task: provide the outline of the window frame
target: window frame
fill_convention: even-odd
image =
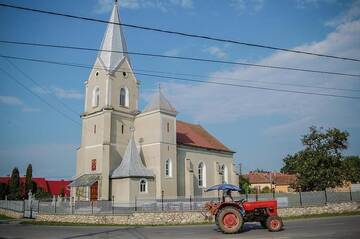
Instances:
[[[96,171],[97,169],[97,160],[96,159],[92,159],[91,162],[91,171]]]
[[[198,165],[198,172],[197,170],[198,176],[198,187],[201,188],[205,188],[206,186],[206,166],[204,162],[200,162]]]
[[[169,158],[165,160],[165,177],[168,178],[172,178],[173,176],[172,171],[173,173],[172,162],[171,158]]]
[[[148,193],[148,180],[144,178],[141,178],[139,181],[139,193]],[[142,191],[143,187],[144,185],[144,191]]]
[[[93,90],[92,99],[92,107],[94,108],[99,106],[100,104],[100,88],[97,86],[95,86]]]
[[[119,102],[119,106],[122,107],[129,108],[129,92],[128,88],[124,86],[125,87],[121,87],[120,89]],[[123,91],[124,93],[124,94],[123,96],[122,93]],[[122,95],[123,97],[123,101],[122,99]]]

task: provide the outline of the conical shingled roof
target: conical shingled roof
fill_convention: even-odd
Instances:
[[[117,3],[115,3],[112,12],[108,25],[101,45],[101,50],[98,55],[98,59],[105,68],[107,70],[111,73],[115,70],[122,61],[123,61],[126,57],[130,65],[130,61],[127,52],[127,48],[125,38],[121,26],[119,25],[120,21],[119,16]]]
[[[160,89],[153,95],[153,96],[149,103],[148,104],[145,108],[143,112],[159,111],[157,110],[164,111],[170,113],[176,114],[177,113],[176,110],[171,104],[165,97],[162,93]]]
[[[122,161],[120,165],[113,172],[111,176],[111,178],[118,178],[139,177],[153,177],[154,173],[149,169],[145,168],[145,167],[142,162],[138,152],[134,138],[132,136],[128,144]]]

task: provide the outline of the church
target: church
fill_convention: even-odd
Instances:
[[[82,120],[82,128],[81,145],[77,150],[76,177],[70,185],[71,189],[71,196],[78,200],[112,200],[116,203],[130,203],[137,199],[154,199],[163,196],[167,198],[188,197],[204,197],[217,196],[216,192],[203,192],[207,187],[221,183],[238,184],[238,175],[234,161],[234,152],[223,144],[198,124],[193,124],[177,120],[178,113],[159,88],[147,105],[141,112],[138,107],[139,93],[140,84],[133,72],[131,63],[127,50],[125,38],[120,22],[117,3],[115,2],[107,28],[98,54],[95,63],[85,84],[85,93],[84,112],[81,116]]]

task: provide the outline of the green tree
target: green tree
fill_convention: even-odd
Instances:
[[[344,177],[346,181],[350,181],[352,183],[359,183],[360,181],[360,157],[358,156],[348,156],[344,158],[343,163],[343,167]]]
[[[12,172],[9,184],[9,197],[7,197],[11,200],[14,200],[21,199],[21,195],[20,178],[19,171],[17,167],[15,167]]]
[[[342,153],[347,147],[347,139],[349,135],[346,131],[341,131],[335,128],[331,128],[326,130],[312,126],[309,133],[303,136],[301,140],[304,147],[304,149],[292,155],[288,155],[283,159],[284,165],[280,172],[294,174],[298,176],[297,186],[301,188],[302,191],[324,190],[327,188],[332,188],[337,186],[341,186],[344,178],[343,172]]]
[[[241,188],[241,192],[239,192],[245,194],[250,192],[250,184],[247,178],[246,179],[243,175],[239,175],[239,187]]]
[[[1,183],[0,186],[0,200],[4,200],[6,195],[8,195],[8,185],[4,183]]]
[[[270,187],[266,186],[262,188],[261,193],[271,193],[271,191]]]
[[[29,196],[28,195],[28,192],[31,190],[33,194],[34,192],[32,178],[32,166],[33,165],[29,164],[26,171],[25,188],[25,197]]]

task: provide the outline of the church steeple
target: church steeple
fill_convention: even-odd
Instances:
[[[125,38],[120,23],[117,0],[114,5],[112,12],[101,46],[101,50],[98,55],[97,58],[103,66],[109,73],[113,73],[123,60],[127,59],[130,65],[130,61],[127,52],[127,47]]]

